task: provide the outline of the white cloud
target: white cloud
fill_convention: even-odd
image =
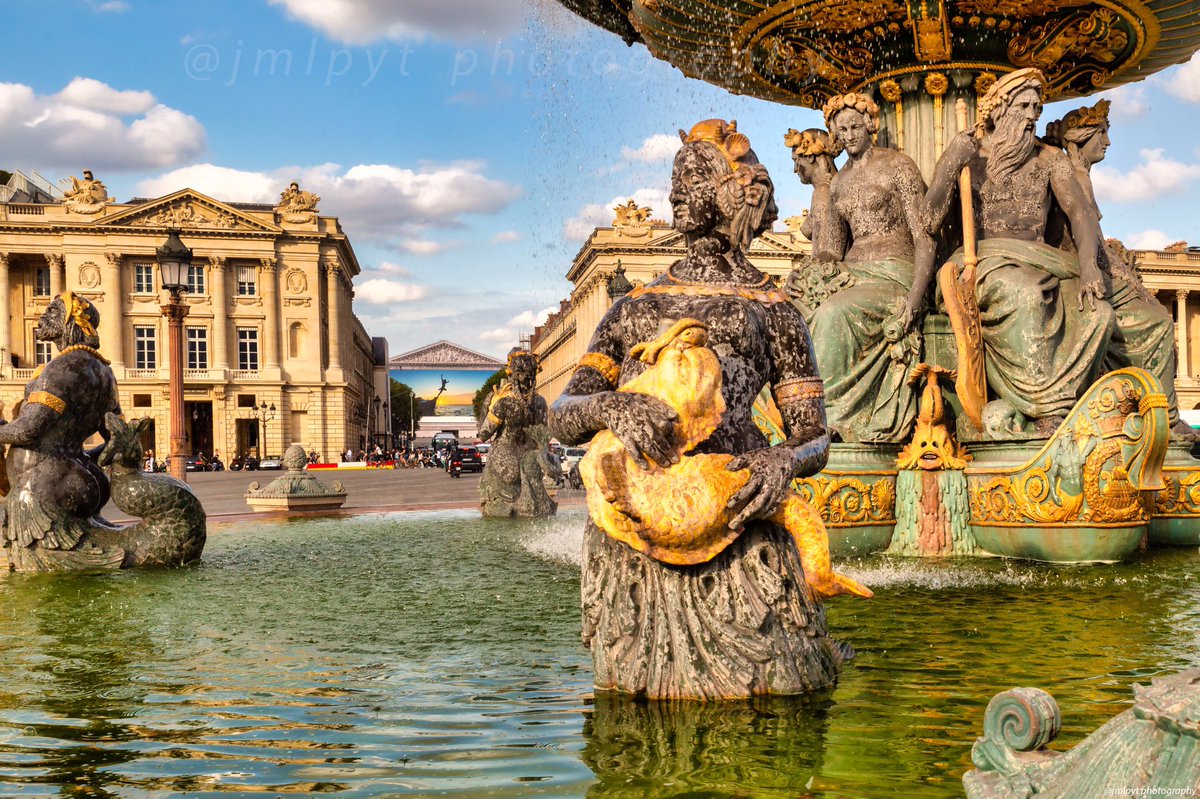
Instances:
[[[191,188],[219,200],[230,202],[268,203],[277,201],[283,184],[280,179],[263,173],[241,171],[206,163],[202,163],[174,170],[165,174],[139,182],[136,188],[139,194],[150,197],[162,196],[185,188]]]
[[[428,291],[426,287],[414,284],[379,278],[367,280],[356,285],[355,298],[370,304],[383,305],[408,302],[422,299],[427,296]]]
[[[627,203],[631,198],[640,206],[647,206],[651,208],[655,219],[670,218],[670,205],[667,193],[660,189],[641,188],[631,195],[617,196],[606,204],[591,204],[582,208],[578,214],[565,222],[563,234],[568,241],[585,242],[596,227],[611,226],[615,216],[614,207]]]
[[[425,255],[430,255],[435,254],[443,250],[445,246],[443,243],[434,241],[412,239],[408,239],[400,243],[400,247],[412,254]]]
[[[517,344],[521,336],[529,334],[551,314],[558,310],[557,306],[545,308],[539,311],[526,311],[511,318],[505,325],[480,333],[479,338],[484,341]]]
[[[1188,164],[1167,159],[1162,148],[1140,150],[1142,162],[1129,171],[1124,173],[1102,166],[1093,167],[1092,179],[1098,201],[1123,202],[1136,202],[1151,199],[1182,190],[1200,176],[1200,164]]]
[[[38,96],[28,85],[0,82],[0,141],[5,142],[5,159],[11,166],[47,169],[82,169],[125,171],[164,168],[195,158],[205,149],[206,135],[203,127],[193,116],[158,103],[150,92],[118,90],[94,79],[76,77],[57,95]]]
[[[491,243],[494,244],[510,243],[520,240],[521,236],[519,232],[512,230],[500,232],[492,236]]]
[[[660,163],[672,160],[681,146],[679,135],[657,134],[646,139],[639,148],[635,149],[627,146],[622,148],[622,155],[626,160],[647,163]]]
[[[152,93],[145,91],[119,91],[95,79],[80,77],[76,77],[54,98],[66,104],[103,113],[107,112],[123,115],[143,114],[156,106],[156,102]]]
[[[270,4],[284,7],[288,15],[343,43],[359,45],[386,39],[402,41],[422,39],[426,36],[455,39],[472,38],[484,35],[494,38],[513,29],[521,19],[522,5],[519,0],[271,0]]]
[[[1194,55],[1187,63],[1174,68],[1164,75],[1166,82],[1166,90],[1172,95],[1191,102],[1200,102],[1200,57]]]
[[[88,5],[93,11],[103,13],[123,13],[131,10],[132,6],[124,0],[88,0]]]
[[[375,270],[381,273],[401,277],[412,277],[413,273],[408,269],[402,266],[389,262],[384,262]]]
[[[1126,247],[1131,249],[1160,250],[1178,240],[1169,236],[1161,230],[1153,229],[1148,229],[1126,237],[1123,241]]]
[[[1138,84],[1130,84],[1104,93],[1102,97],[1111,101],[1111,117],[1115,120],[1122,121],[1141,117],[1149,112],[1150,106],[1147,100],[1145,86]]]
[[[286,183],[296,179],[303,189],[321,195],[320,211],[341,217],[343,223],[353,227],[350,234],[380,241],[394,241],[396,245],[420,253],[442,245],[417,238],[415,234],[431,226],[460,226],[464,214],[497,214],[523,193],[521,187],[488,178],[481,162],[464,162],[442,166],[426,164],[416,170],[390,165],[357,165],[344,171],[335,163],[301,168],[285,167],[269,173],[236,170],[205,163],[179,169],[137,184],[140,193],[157,196],[189,186],[221,200],[252,202],[275,202]],[[0,93],[0,115],[5,109]]]

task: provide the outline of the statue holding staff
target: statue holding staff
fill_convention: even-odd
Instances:
[[[958,194],[960,170],[969,165],[976,225],[979,232],[976,294],[989,388],[1007,412],[1032,422],[1037,434],[1050,435],[1086,388],[1099,376],[1116,322],[1098,257],[1099,239],[1098,213],[1063,151],[1038,141],[1034,130],[1042,109],[1044,79],[1038,69],[1020,69],[997,80],[980,101],[977,127],[953,137],[939,160],[928,193],[931,227],[941,226]],[[1063,210],[1075,235],[1077,256],[1045,243],[1052,202]],[[964,260],[961,250],[952,257],[956,264]]]

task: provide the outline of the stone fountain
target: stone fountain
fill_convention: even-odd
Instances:
[[[246,502],[255,512],[301,511],[331,511],[340,509],[346,501],[347,494],[340,481],[335,481],[331,488],[307,472],[308,459],[303,445],[293,444],[287,450],[283,458],[283,466],[288,472],[265,487],[260,487],[259,482],[252,482],[245,495]]]
[[[1118,242],[1103,239],[1089,171],[1108,147],[1108,103],[1081,107],[1048,124],[1039,142],[1032,134],[1043,102],[1078,97],[1136,81],[1187,58],[1200,47],[1200,3],[1024,2],[969,0],[910,3],[840,3],[616,0],[560,0],[562,4],[694,77],[764,99],[823,110],[826,127],[786,134],[800,180],[814,187],[806,233],[813,241],[812,256],[797,263],[786,289],[812,331],[834,441],[827,466],[798,485],[826,523],[833,553],[881,551],[924,556],[991,554],[1061,562],[1113,561],[1127,558],[1142,544],[1200,544],[1199,463],[1186,455],[1193,436],[1178,420],[1171,315],[1145,290]],[[753,416],[774,442],[787,438],[778,410],[764,390]],[[921,386],[941,376],[936,398]],[[840,170],[832,159],[844,151],[849,156]]]

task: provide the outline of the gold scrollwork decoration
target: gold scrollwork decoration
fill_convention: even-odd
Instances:
[[[869,524],[895,524],[896,491],[892,480],[886,477],[870,483],[854,477],[845,477],[819,475],[795,481],[794,487],[819,514],[826,525],[834,527],[845,527]]]

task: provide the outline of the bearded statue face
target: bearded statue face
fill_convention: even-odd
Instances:
[[[1027,162],[1032,155],[1037,144],[1036,126],[1042,110],[1042,98],[1038,84],[1030,83],[1011,94],[1007,103],[1002,103],[992,113],[993,129],[991,133],[992,146],[987,169],[990,178],[1009,176]]]
[[[537,369],[537,362],[532,356],[523,355],[513,358],[509,368],[511,378],[514,384],[524,391],[533,387],[536,381]]]
[[[56,297],[42,315],[34,330],[35,340],[56,342],[64,336],[66,327],[66,313],[62,297]]]

